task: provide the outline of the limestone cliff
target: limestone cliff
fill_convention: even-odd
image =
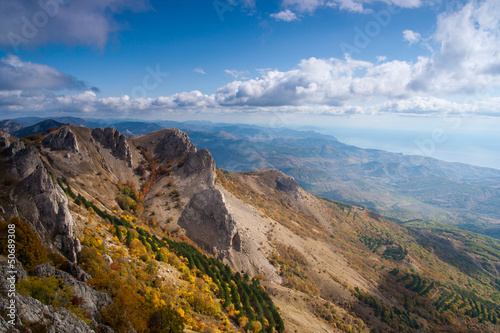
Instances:
[[[30,223],[32,227],[39,235],[45,245],[56,248],[70,260],[75,262],[80,248],[80,244],[73,234],[73,227],[74,223],[68,208],[68,201],[66,196],[62,190],[54,181],[43,165],[37,150],[34,146],[30,146],[17,152],[11,159],[11,166],[12,174],[19,178],[20,181],[11,194],[14,203],[21,218]]]
[[[241,248],[241,242],[236,223],[230,211],[230,209],[222,193],[218,189],[212,188],[201,191],[194,195],[184,210],[178,223],[182,227],[186,230],[187,236],[200,245],[200,246],[220,259],[229,258],[231,248],[239,252]]]

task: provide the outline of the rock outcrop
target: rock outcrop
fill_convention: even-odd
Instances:
[[[181,161],[186,162],[187,159],[197,152],[196,147],[192,143],[188,135],[184,132],[178,129],[174,128],[166,131],[159,141],[155,148],[155,155],[160,158],[161,162],[165,164],[169,161],[173,162],[176,161]]]
[[[25,148],[20,148],[25,146],[22,142],[14,142],[9,148],[9,152],[13,154],[12,161],[12,172],[14,176],[22,179],[33,173],[36,169],[42,166],[41,160],[38,154],[38,150],[33,146],[29,146]]]
[[[43,165],[37,150],[34,146],[29,146],[17,152],[11,159],[11,173],[16,177],[22,179],[11,194],[20,218],[30,223],[33,229],[38,233],[44,244],[50,247],[54,245],[60,251],[72,262],[76,262],[77,255],[81,247],[79,241],[73,236],[73,227],[74,223],[68,208],[68,200],[61,188],[57,185]]]
[[[53,244],[72,262],[76,262],[77,256],[81,249],[80,242],[73,236],[73,228],[74,222],[68,208],[68,201],[66,196],[60,187],[54,182],[49,174],[42,165],[20,183],[16,190],[17,198],[16,203],[20,217],[30,222],[45,244],[49,246]]]
[[[74,294],[74,296],[79,297],[83,300],[82,305],[92,316],[93,320],[98,323],[101,322],[101,317],[99,312],[102,308],[112,304],[111,297],[105,293],[97,291],[91,288],[85,283],[77,280],[73,276],[66,272],[56,269],[48,263],[45,263],[34,268],[33,273],[34,276],[43,277],[53,276],[61,280],[68,287],[72,287]]]
[[[63,126],[57,131],[53,132],[44,138],[41,142],[43,147],[48,148],[52,150],[62,150],[69,151],[74,153],[78,153],[79,151],[78,143],[75,134],[67,126]]]
[[[276,180],[276,188],[281,191],[288,193],[298,193],[299,191],[299,184],[292,177],[288,176],[284,175],[286,176],[278,177]]]
[[[131,156],[130,147],[125,136],[115,129],[113,128],[97,128],[93,129],[91,134],[93,139],[104,147],[110,149],[114,155],[118,158],[128,162],[129,166],[131,166]]]
[[[10,157],[11,157],[17,154],[17,152],[25,148],[25,146],[23,142],[21,141],[15,141],[10,144],[10,145],[6,150],[6,155]]]
[[[220,259],[229,259],[231,248],[239,252],[241,248],[241,241],[236,224],[223,195],[218,189],[213,188],[209,188],[195,194],[185,208],[177,224],[186,230],[186,234],[200,246]]]
[[[0,315],[0,333],[27,332],[45,332],[64,333],[68,332],[77,333],[90,333],[94,331],[87,326],[84,321],[66,309],[60,307],[56,308],[42,304],[41,302],[29,296],[24,296],[18,293],[16,293],[14,298],[9,298],[5,293],[9,288],[10,281],[3,277],[0,281],[1,288],[0,293],[0,313],[9,314],[10,299],[15,299],[15,327],[6,321],[11,319],[7,316],[5,321]],[[17,264],[14,270],[8,267],[6,257],[0,257],[0,276],[5,277],[10,277],[13,273],[10,271],[14,271],[15,281],[26,278],[27,274],[21,265]]]
[[[9,147],[12,142],[14,141],[12,136],[6,131],[4,130],[0,130],[0,149],[3,149]]]

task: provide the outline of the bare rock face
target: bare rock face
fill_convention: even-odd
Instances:
[[[54,246],[59,250],[72,262],[76,262],[77,255],[81,248],[79,241],[73,236],[73,227],[74,223],[68,208],[68,200],[61,188],[57,185],[44,167],[38,154],[38,150],[34,146],[30,146],[17,152],[11,159],[11,173],[22,180],[19,183],[12,194],[17,211],[20,218],[30,223],[32,227],[38,234],[44,243],[50,247]]]
[[[175,160],[181,160],[185,162],[187,158],[196,153],[197,149],[192,143],[188,135],[184,132],[175,128],[168,131],[159,141],[155,149],[155,155],[159,157],[162,163],[166,164],[169,160],[173,162]]]
[[[130,166],[131,164],[131,156],[130,147],[125,136],[115,129],[111,128],[107,128],[103,129],[101,128],[97,128],[92,131],[92,136],[95,141],[103,145],[103,147],[110,149],[117,158],[127,161]]]
[[[169,162],[176,163],[178,167],[176,173],[181,179],[181,183],[183,183],[185,188],[189,188],[188,192],[196,193],[201,190],[212,187],[215,181],[216,173],[216,169],[215,162],[210,152],[205,149],[198,150],[192,143],[188,135],[183,130],[175,129],[164,130],[155,147],[155,157],[159,159],[164,164]]]
[[[10,144],[10,145],[6,150],[6,155],[10,157],[14,156],[15,155],[21,150],[25,148],[25,146],[23,142],[21,141],[15,141]]]
[[[186,234],[200,246],[220,259],[229,258],[231,248],[239,252],[241,248],[241,241],[236,224],[223,195],[218,189],[210,188],[212,189],[206,189],[194,195],[184,210],[177,224],[186,230]]]
[[[278,177],[276,180],[276,187],[277,189],[287,193],[291,193],[298,192],[299,190],[299,186],[297,182],[292,177],[288,176],[281,176],[283,177]]]
[[[31,222],[35,230],[47,244],[54,244],[71,262],[76,262],[77,256],[81,249],[80,242],[73,236],[73,228],[74,222],[68,208],[68,201],[66,196],[62,190],[52,179],[43,166],[40,166],[20,183],[15,191],[18,195],[16,202],[19,212],[20,217]]]
[[[198,175],[203,176],[203,182],[210,186],[214,184],[216,175],[216,167],[215,162],[210,152],[206,149],[197,150],[197,151],[189,157],[182,167],[182,174],[187,177],[194,175]]]
[[[14,141],[12,136],[6,131],[4,130],[0,130],[0,149],[3,149],[9,147],[12,142]]]
[[[42,163],[38,154],[38,150],[33,146],[29,146],[26,148],[18,150],[18,148],[14,147],[11,149],[11,153],[15,153],[12,159],[12,170],[15,176],[19,178],[24,178],[31,174],[38,168],[42,166]],[[10,149],[13,145],[18,146],[17,142],[15,142],[9,147]],[[24,143],[20,142],[21,143],[20,147],[24,147]]]
[[[74,153],[78,153],[79,149],[76,137],[74,133],[67,126],[63,126],[57,131],[53,132],[46,137],[42,141],[42,146],[48,148],[52,150],[62,150],[69,151]]]
[[[62,280],[67,287],[73,287],[74,295],[83,299],[83,306],[92,316],[93,320],[97,323],[101,322],[101,317],[99,312],[102,308],[112,304],[112,300],[110,296],[103,292],[97,291],[91,288],[85,283],[77,280],[73,276],[66,272],[56,269],[48,263],[45,263],[34,268],[33,275],[40,277],[44,277],[53,276]]]

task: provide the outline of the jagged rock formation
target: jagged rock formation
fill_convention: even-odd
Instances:
[[[13,327],[0,316],[0,333],[29,332],[33,332],[33,325],[38,329],[34,332],[44,332],[65,333],[69,332],[78,333],[89,333],[94,331],[87,326],[83,321],[65,308],[56,308],[42,304],[41,302],[31,297],[15,293],[15,301],[16,313],[15,326]],[[6,257],[0,257],[0,276],[5,277],[15,276],[16,281],[27,277],[27,273],[20,264],[16,265],[14,270],[8,267]],[[0,311],[7,314],[9,311],[10,300],[5,293],[9,290],[10,281],[3,277],[0,281],[1,290],[0,291]],[[15,271],[14,275],[11,271]]]
[[[69,151],[74,153],[78,153],[79,149],[76,137],[74,133],[67,126],[63,126],[57,131],[53,132],[46,137],[42,141],[42,146],[48,148],[52,150],[62,150]]]
[[[187,236],[211,253],[221,259],[229,257],[229,251],[233,249],[239,252],[242,244],[236,224],[223,195],[220,190],[211,188],[204,190],[194,195],[184,210],[178,223],[182,227],[186,230]]]
[[[105,293],[97,291],[91,288],[85,283],[77,280],[73,276],[66,272],[56,269],[48,263],[45,263],[34,268],[33,275],[40,277],[46,277],[53,276],[62,280],[67,287],[72,287],[74,292],[74,296],[81,297],[83,301],[83,306],[92,316],[93,320],[98,323],[102,320],[99,312],[102,308],[112,304],[111,297]]]
[[[6,151],[6,155],[11,157],[13,156],[19,151],[25,148],[25,146],[23,142],[21,141],[15,141],[11,143],[9,147],[7,147]]]
[[[33,173],[36,169],[43,165],[39,157],[37,149],[33,145],[26,148],[20,148],[25,146],[21,141],[21,145],[14,143],[12,148],[8,151],[12,154],[14,154],[12,160],[12,173],[17,177],[22,179]]]
[[[103,147],[110,149],[117,158],[124,160],[128,162],[129,166],[131,165],[131,156],[130,147],[126,139],[126,137],[115,129],[111,128],[107,128],[103,129],[101,128],[97,128],[92,131],[92,138],[97,142],[103,145]]]
[[[169,161],[176,161],[183,160],[184,162],[195,153],[197,152],[197,150],[190,140],[188,135],[184,132],[178,129],[174,128],[169,130],[163,130],[157,131],[163,134],[157,144],[155,148],[155,154],[160,158],[162,163],[166,163]]]
[[[8,132],[4,130],[0,130],[0,149],[6,148],[9,147],[13,139]]]
[[[43,166],[37,150],[34,146],[30,146],[17,152],[11,160],[12,164],[11,173],[22,180],[14,190],[12,194],[13,199],[20,217],[30,223],[34,230],[37,232],[44,243],[50,247],[54,244],[56,248],[64,254],[70,261],[75,262],[77,258],[77,254],[80,250],[80,244],[73,234],[73,227],[74,223],[68,208],[68,201],[66,196],[62,190],[54,181],[51,176]]]

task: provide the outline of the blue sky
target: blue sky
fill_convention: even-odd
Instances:
[[[171,119],[202,119],[218,121],[320,125],[434,129],[444,123],[450,131],[471,130],[495,130],[499,126],[500,80],[500,4],[495,0],[470,1],[394,0],[281,0],[273,1],[239,0],[192,1],[74,0],[0,0],[0,113],[2,117],[69,115],[95,118]]]

